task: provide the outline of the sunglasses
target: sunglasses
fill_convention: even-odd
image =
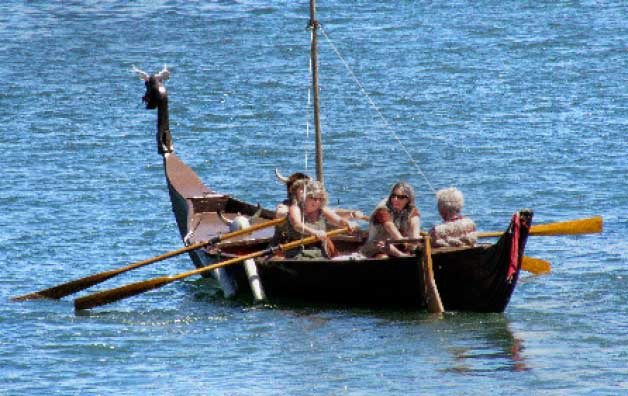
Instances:
[[[407,199],[410,198],[406,195],[391,194],[391,199]]]
[[[315,201],[320,201],[320,202],[324,201],[324,198],[322,197],[309,197],[307,198]]]

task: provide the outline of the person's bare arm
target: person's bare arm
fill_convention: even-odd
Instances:
[[[328,207],[324,207],[322,210],[324,216],[332,225],[344,227],[348,227],[350,231],[354,230],[358,227],[356,223],[352,222],[347,219],[340,216],[333,210]]]
[[[326,237],[326,233],[322,230],[318,230],[308,226],[302,221],[302,214],[301,210],[298,206],[293,204],[294,205],[290,205],[288,214],[290,223],[295,230],[304,234],[317,236],[317,237],[322,239]]]

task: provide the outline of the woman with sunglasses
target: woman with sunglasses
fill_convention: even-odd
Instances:
[[[298,249],[286,252],[286,257],[307,258],[334,257],[336,253],[333,243],[325,234],[333,226],[349,227],[350,231],[356,229],[357,225],[341,217],[332,210],[326,206],[328,197],[321,183],[317,181],[308,181],[304,183],[303,193],[299,195],[300,199],[294,199],[288,209],[288,218],[289,222],[284,233],[273,241],[274,244],[296,240],[313,235],[321,238],[323,249],[310,247]]]
[[[386,243],[387,240],[418,239],[420,235],[420,214],[415,205],[415,196],[413,188],[406,182],[398,182],[392,188],[389,196],[378,204],[372,214],[369,221],[369,236],[365,244],[360,251],[365,257],[382,257],[391,256],[402,257],[409,256],[414,244],[395,245]]]

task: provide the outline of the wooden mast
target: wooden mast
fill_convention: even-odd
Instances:
[[[316,19],[316,0],[310,0],[310,17],[309,26],[311,30],[311,58],[312,78],[313,100],[315,131],[316,163],[316,174],[317,180],[321,182],[324,186],[323,165],[323,161],[322,142],[320,120],[319,90],[318,83],[318,72],[317,49],[317,30],[319,25]]]

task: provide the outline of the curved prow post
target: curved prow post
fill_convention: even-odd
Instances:
[[[171,133],[169,129],[168,96],[164,81],[168,79],[170,72],[164,64],[164,68],[158,73],[150,75],[134,67],[133,71],[137,74],[139,78],[145,82],[146,90],[142,100],[146,104],[146,108],[150,110],[157,108],[158,113],[157,122],[157,132],[156,136],[158,153],[162,155],[173,152],[174,150]]]

